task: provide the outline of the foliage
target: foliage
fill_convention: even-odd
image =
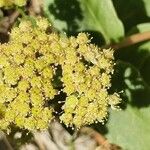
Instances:
[[[98,1],[94,0],[95,1],[87,0],[83,0],[79,3],[78,1],[70,0],[63,0],[61,1],[57,0],[47,0],[45,3],[45,11],[48,16],[49,16],[55,27],[61,30],[63,30],[67,32],[86,31],[92,31],[101,33],[106,43],[110,43],[111,41],[116,42],[117,42],[124,36],[124,32],[123,25],[117,16],[113,5],[111,1],[105,0]],[[61,22],[62,26],[59,26]],[[75,10],[76,11],[78,12],[76,14]],[[65,24],[65,26],[62,25]],[[67,13],[69,12],[70,14]]]

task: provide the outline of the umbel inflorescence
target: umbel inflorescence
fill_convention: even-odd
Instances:
[[[32,21],[22,20],[18,27],[13,28],[10,34],[10,39],[8,43],[2,44],[0,46],[0,128],[4,130],[8,129],[11,125],[30,130],[45,129],[48,127],[48,123],[54,118],[53,112],[55,112],[54,108],[49,104],[60,91],[66,93],[66,99],[62,107],[62,113],[59,120],[68,126],[79,128],[85,125],[97,122],[103,122],[107,115],[109,106],[115,109],[120,101],[120,96],[116,93],[109,95],[108,90],[111,86],[110,80],[114,65],[113,50],[109,49],[101,49],[90,43],[90,41],[85,33],[79,33],[77,38],[73,37],[68,38],[48,30],[50,25],[46,19],[36,17],[34,26]],[[54,84],[57,69],[61,69],[62,73],[58,77],[61,81],[61,87],[59,84],[59,90]]]
[[[0,0],[0,7],[9,7],[15,5],[20,6],[24,6],[25,5],[27,0]]]

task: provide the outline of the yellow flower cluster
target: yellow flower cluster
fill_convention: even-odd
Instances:
[[[92,44],[91,45],[87,35],[83,33],[79,33],[77,38],[72,37],[68,40],[70,40],[70,45],[68,44],[65,49],[65,60],[62,65],[62,69],[63,75],[62,80],[64,87],[63,91],[67,93],[67,96],[65,104],[63,106],[64,113],[60,117],[61,121],[68,126],[80,128],[81,126],[98,122],[104,122],[104,120],[107,116],[108,112],[108,106],[110,105],[112,109],[118,108],[117,104],[119,104],[121,100],[117,93],[110,95],[107,90],[111,87],[110,79],[111,81],[111,75],[113,72],[114,63],[113,50],[109,49],[103,49],[103,50]]]
[[[56,70],[61,66],[62,74],[60,77],[62,82],[61,91],[65,92],[67,96],[64,104],[62,107],[63,114],[60,116],[60,120],[67,126],[75,127],[79,128],[84,125],[91,124],[95,122],[102,122],[107,116],[109,104],[114,109],[121,100],[117,92],[111,95],[107,92],[111,85],[110,81],[113,70],[114,63],[113,58],[113,50],[109,49],[105,49],[103,50],[92,44],[85,33],[79,33],[78,38],[72,37],[68,38],[49,31],[49,24],[47,20],[42,18],[35,18],[36,26],[33,26],[32,22],[26,20],[22,20],[19,26],[12,29],[10,36],[10,42],[0,45],[0,128],[5,130],[9,128],[9,126],[13,124],[21,128],[24,128],[29,130],[46,129],[48,126],[48,122],[52,120],[54,109],[47,103],[54,98],[54,96],[60,94],[54,86],[53,82],[56,75]]]
[[[24,6],[25,5],[27,0],[0,0],[0,7],[9,7],[13,5],[22,6]]]
[[[0,45],[0,112],[1,116],[0,121],[0,128],[7,129],[9,125],[14,124],[19,127],[31,130],[40,129],[45,129],[48,127],[48,123],[53,117],[52,115],[53,111],[52,107],[47,107],[48,100],[53,99],[56,94],[57,94],[57,90],[53,88],[52,82],[55,71],[53,67],[53,64],[55,60],[54,55],[49,50],[50,45],[47,40],[50,36],[45,33],[45,29],[47,28],[48,24],[47,20],[39,19],[37,22],[37,27],[33,28],[31,21],[22,21],[19,26],[13,29],[10,35],[10,40],[8,43]]]

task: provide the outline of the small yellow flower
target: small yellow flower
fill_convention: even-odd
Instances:
[[[26,80],[21,80],[18,84],[18,90],[26,92],[30,87],[30,85],[28,81]]]
[[[117,109],[120,107],[116,106],[121,102],[121,99],[118,93],[115,93],[111,95],[108,97],[108,102],[112,109]]]
[[[83,33],[79,33],[77,37],[77,43],[83,45],[81,44],[86,44],[91,41],[89,39],[87,35],[88,34]]]
[[[83,118],[84,117],[80,116],[80,114],[76,116],[73,118],[73,121],[71,121],[71,125],[72,124],[76,125],[77,128],[79,128],[84,125]]]
[[[41,91],[38,87],[33,87],[30,91],[30,96],[32,103],[33,106],[42,106],[44,103],[43,98],[44,100],[44,98]]]
[[[83,96],[81,96],[79,100],[79,105],[83,107],[87,107],[89,102],[89,99],[87,97]]]
[[[8,58],[4,55],[3,54],[0,58],[0,68],[6,67],[9,66],[10,62],[9,64]]]
[[[40,88],[42,85],[42,81],[41,77],[37,76],[33,76],[30,80],[30,83],[32,87],[36,87]]]
[[[76,91],[73,85],[71,84],[67,85],[66,88],[65,86],[63,91],[66,93],[68,94],[66,95],[70,95]],[[70,89],[69,87],[70,85]]]
[[[20,75],[17,68],[15,68],[11,66],[6,66],[8,67],[4,68],[4,79],[6,83],[10,85],[14,85],[17,84],[18,79],[19,81]]]
[[[6,98],[6,102],[11,102],[15,97],[16,99],[17,94],[17,90],[15,90],[12,88],[8,88],[6,89],[7,95],[5,96]]]
[[[0,103],[0,119],[2,119],[4,115],[6,110],[6,106],[4,104]]]
[[[46,31],[47,28],[51,26],[50,25],[47,19],[45,18],[46,19],[39,18],[38,23],[37,21],[37,25],[41,30]]]
[[[47,78],[52,79],[54,75],[54,73],[52,67],[47,67],[43,69],[42,74],[44,78]]]
[[[48,83],[44,83],[43,86],[43,92],[45,96],[45,98],[53,99],[56,94],[57,94],[57,90],[53,88],[52,84],[49,82]]]
[[[67,126],[70,126],[70,122],[71,123],[73,119],[72,114],[68,113],[65,113],[60,116],[60,120],[64,122],[63,123]]]
[[[19,116],[16,116],[15,121],[16,125],[23,128],[25,123],[25,119],[21,116],[17,115]]]
[[[104,73],[103,72],[100,79],[103,86],[110,87],[111,86],[110,81],[110,77],[112,77],[108,74]]]
[[[78,98],[76,96],[72,95],[70,95],[70,96],[66,98],[65,106],[65,110],[66,109],[70,107],[74,109],[78,104]]]
[[[25,56],[22,54],[16,54],[14,57],[14,63],[15,61],[17,65],[18,65],[22,64],[25,60]]]
[[[37,123],[37,122],[33,116],[26,118],[25,119],[24,127],[27,129],[32,131],[33,129],[33,131],[37,129],[36,127]]]

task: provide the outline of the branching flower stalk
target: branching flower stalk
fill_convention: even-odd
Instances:
[[[62,107],[63,112],[60,116],[60,121],[64,123],[67,126],[78,128],[80,127],[98,122],[103,122],[107,117],[109,106],[113,109],[116,109],[121,100],[118,93],[110,94],[109,95],[108,90],[111,86],[111,76],[114,70],[114,64],[113,49],[101,49],[96,46],[91,44],[87,34],[83,33],[79,33],[77,37],[67,37],[49,31],[50,24],[45,18],[35,18],[36,24],[35,28],[30,20],[22,20],[18,27],[13,28],[10,34],[10,39],[8,43],[2,44],[0,46],[0,130],[8,130],[12,124],[22,129],[35,130],[42,130],[47,129],[50,121],[56,116],[52,113],[56,111],[49,103],[61,91],[67,94],[66,99]],[[62,73],[59,77],[62,83],[59,90],[54,84],[57,70],[61,68]]]

